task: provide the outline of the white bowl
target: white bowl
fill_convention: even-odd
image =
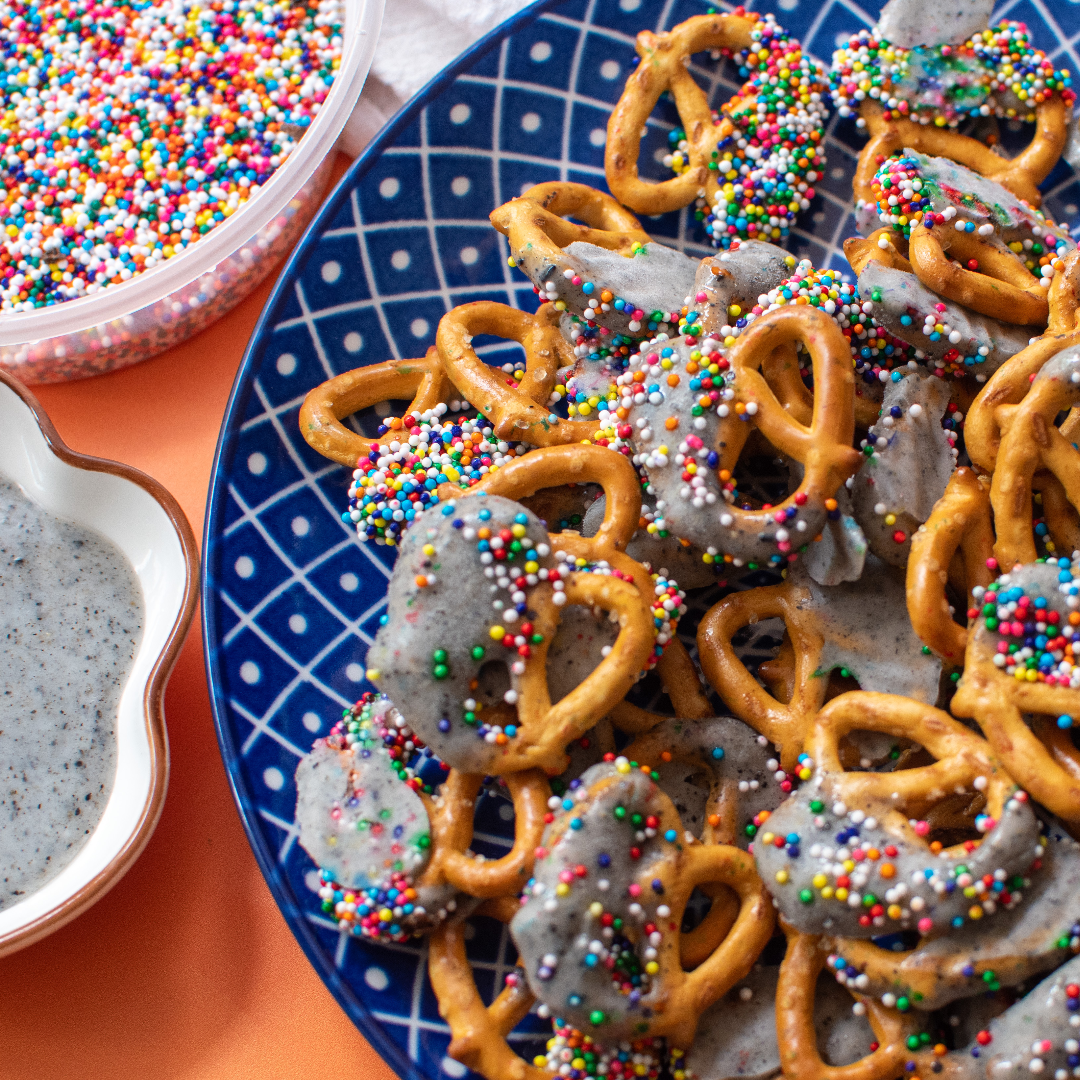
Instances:
[[[119,880],[142,851],[156,825],[164,802],[169,769],[167,736],[163,711],[164,689],[190,625],[195,605],[198,561],[193,531],[176,501],[156,480],[126,465],[75,453],[64,444],[35,398],[14,379],[0,370],[0,470],[46,511],[95,530],[113,542],[133,566],[141,587],[145,610],[144,633],[120,699],[116,728],[118,748],[115,782],[100,822],[73,860],[44,886],[0,912],[0,956],[21,948],[61,927],[92,904]]]
[[[243,299],[293,246],[320,204],[329,179],[335,145],[353,111],[367,77],[381,26],[384,0],[344,0],[344,47],[339,70],[320,110],[293,152],[256,194],[247,200],[238,211],[181,253],[123,283],[94,294],[35,311],[0,314],[0,365],[28,383],[49,383],[87,376],[145,360],[198,332]]]

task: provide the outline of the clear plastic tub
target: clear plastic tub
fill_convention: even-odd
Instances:
[[[150,357],[200,331],[240,301],[267,275],[281,255],[293,246],[318,207],[328,184],[334,147],[357,102],[371,63],[381,24],[384,0],[345,0],[344,46],[340,68],[320,111],[295,149],[264,186],[232,215],[183,252],[124,283],[95,294],[31,312],[0,315],[0,364],[26,383],[48,383],[74,379],[130,365]]]

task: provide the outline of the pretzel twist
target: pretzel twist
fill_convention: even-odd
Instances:
[[[697,668],[684,645],[674,636],[657,662],[656,669],[677,716],[682,719],[703,719],[713,716],[715,711],[702,690]],[[643,735],[670,717],[649,711],[624,700],[612,709],[609,715],[613,724],[627,735]]]
[[[454,308],[441,318],[436,337],[437,349],[449,377],[459,391],[489,419],[498,438],[526,441],[538,446],[559,445],[591,438],[600,427],[597,421],[574,422],[550,420],[549,399],[558,369],[574,363],[573,353],[558,327],[558,314],[551,305],[544,305],[535,316],[491,301],[478,301]],[[479,334],[490,334],[520,343],[526,351],[525,375],[517,387],[504,373],[483,362],[472,348],[472,339]]]
[[[480,996],[466,951],[465,921],[446,923],[430,937],[428,949],[428,974],[438,1002],[439,1012],[451,1030],[450,1056],[486,1077],[510,1080],[550,1080],[550,1074],[524,1061],[509,1046],[506,1036],[526,1016],[536,999],[522,979],[504,987],[489,1007],[485,1006]],[[504,922],[508,921],[517,905],[513,901],[488,912]]]
[[[505,781],[514,805],[514,842],[509,853],[498,859],[481,861],[465,853],[472,843],[475,806],[483,781],[482,776],[451,770],[435,797],[420,792],[431,823],[431,860],[417,883],[424,885],[447,883],[475,898],[492,898],[517,894],[530,876],[537,848],[541,841],[550,786],[542,771],[535,769],[508,775]]]
[[[1001,435],[990,491],[997,536],[994,550],[999,563],[1004,567],[1033,562],[1037,556],[1032,523],[1032,496],[1037,485],[1036,474],[1042,469],[1056,477],[1067,500],[1074,506],[1080,504],[1080,456],[1073,443],[1055,424],[1056,415],[1080,403],[1080,390],[1068,375],[1071,367],[1080,373],[1080,365],[1073,363],[1060,373],[1049,375],[1050,367],[1042,368],[1022,401],[1016,405],[998,405],[995,415]],[[1051,500],[1061,493],[1053,490]]]
[[[860,104],[860,115],[865,121],[871,138],[860,154],[853,185],[856,198],[869,203],[874,202],[872,184],[881,160],[907,148],[929,155],[948,158],[998,183],[1037,209],[1042,202],[1038,186],[1049,174],[1063,153],[1068,131],[1069,109],[1059,94],[1036,106],[1036,128],[1031,142],[1021,153],[1010,159],[995,154],[989,146],[972,137],[905,119],[887,119],[880,104],[869,99]]]
[[[930,228],[920,224],[912,228],[909,240],[909,257],[913,271],[922,282],[936,293],[973,311],[1008,322],[1043,327],[1047,323],[1049,311],[1046,288],[1013,254],[987,242],[973,234],[961,233],[947,225],[935,225]],[[953,253],[965,262],[975,259],[979,266],[978,271],[969,270],[947,258],[946,253]]]
[[[799,932],[781,922],[787,938],[787,951],[781,964],[776,996],[776,1019],[781,1068],[788,1080],[891,1080],[901,1074],[909,1054],[906,1042],[908,1037],[918,1032],[919,1024],[912,1015],[885,1008],[879,1002],[857,994],[852,995],[866,1006],[867,1016],[879,1045],[877,1049],[858,1061],[845,1066],[829,1066],[821,1058],[814,1018],[815,985],[825,965],[827,950],[824,939]]]
[[[803,610],[803,591],[791,581],[786,583],[733,593],[712,607],[701,620],[698,631],[699,658],[706,677],[733,713],[780,748],[781,767],[788,771],[794,767],[810,725],[825,701],[828,679],[817,674],[824,641],[812,615]],[[782,703],[759,684],[738,656],[732,642],[735,635],[742,628],[760,620],[774,617],[783,618],[794,649],[794,681],[789,701]]]
[[[727,356],[734,374],[735,403],[756,408],[749,421],[732,418],[721,423],[719,469],[733,470],[751,427],[756,428],[778,451],[802,464],[805,472],[797,489],[773,508],[754,510],[731,504],[723,511],[734,520],[728,528],[736,541],[756,547],[763,532],[775,532],[780,515],[801,510],[811,526],[807,533],[813,537],[825,523],[824,502],[859,468],[863,458],[851,445],[854,435],[854,380],[848,344],[835,321],[824,312],[810,307],[783,306],[756,321],[738,340]],[[802,342],[810,353],[814,384],[812,414],[809,426],[801,424],[774,392],[762,370],[763,365],[796,342]],[[718,538],[721,549],[732,544],[722,533]]]
[[[912,535],[910,555],[907,568],[907,607],[912,626],[919,639],[947,661],[958,665],[962,660],[967,641],[967,631],[952,619],[945,590],[954,556],[959,552],[962,556],[964,589],[969,608],[974,602],[971,593],[975,586],[988,586],[994,578],[988,563],[993,554],[994,537],[990,519],[990,503],[988,489],[971,468],[962,467],[956,470],[925,524]]]
[[[431,347],[424,358],[391,361],[357,368],[337,376],[319,385],[307,394],[299,414],[299,429],[310,446],[325,457],[352,468],[378,442],[345,427],[340,421],[354,413],[386,400],[412,398],[407,412],[424,412],[447,400],[450,388],[445,370],[435,348]]]
[[[637,35],[637,51],[641,61],[629,80],[609,119],[604,171],[615,198],[638,213],[652,215],[675,211],[693,202],[702,192],[711,204],[718,188],[717,173],[708,168],[718,144],[735,130],[728,116],[715,123],[706,96],[686,66],[690,55],[705,49],[739,51],[752,45],[751,33],[759,17],[751,12],[744,15],[719,14],[695,16],[660,34],[644,31]],[[656,103],[665,91],[671,91],[689,147],[689,166],[683,173],[658,183],[643,182],[637,173],[642,131]],[[736,98],[725,107],[725,112],[754,105]]]
[[[998,407],[1019,404],[1027,393],[1034,377],[1048,360],[1062,350],[1080,342],[1080,248],[1065,257],[1063,271],[1055,275],[1048,294],[1048,324],[1046,332],[1000,367],[985,384],[967,412],[964,429],[965,447],[974,466],[988,474],[994,470],[1001,434],[996,414]]]
[[[965,659],[964,672],[950,706],[955,716],[975,719],[1015,779],[1041,803],[1067,823],[1074,825],[1080,820],[1080,774],[1072,765],[1057,738],[1041,741],[1025,720],[1025,714],[1055,716],[1080,714],[1080,694],[1068,687],[1016,679],[999,670],[992,661],[997,651],[997,638],[981,616],[969,631]]]

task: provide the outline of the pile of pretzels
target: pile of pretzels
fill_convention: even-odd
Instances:
[[[605,192],[568,181],[540,184],[492,211],[491,220],[539,298],[535,313],[483,300],[448,311],[425,358],[387,360],[334,377],[307,395],[299,427],[313,449],[352,470],[341,520],[359,541],[394,549],[386,600],[365,657],[369,690],[298,766],[299,842],[319,868],[322,910],[365,949],[421,938],[453,1057],[490,1080],[784,1077],[800,1080],[1080,1076],[1080,689],[1080,258],[1069,231],[1041,210],[1039,188],[1064,150],[1074,94],[1018,23],[990,24],[987,3],[890,0],[877,27],[851,38],[828,72],[774,22],[740,8],[638,36],[639,62],[609,120]],[[821,176],[830,101],[871,135],[859,161],[845,272],[798,260],[781,246]],[[650,183],[637,175],[643,128],[665,92],[679,110],[668,179]],[[471,966],[465,943],[484,919],[507,925],[518,963],[493,992]],[[692,206],[716,254],[697,260],[650,239],[637,217]],[[715,112],[695,76],[700,51],[732,57],[748,82]],[[491,854],[476,813],[491,798],[514,828],[509,852]],[[996,148],[996,117],[1034,124],[1030,146],[1009,159]],[[518,342],[521,358],[497,367],[479,338]],[[750,662],[746,634],[769,632],[774,656]]]

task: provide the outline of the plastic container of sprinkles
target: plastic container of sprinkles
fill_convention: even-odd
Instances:
[[[328,94],[289,154],[253,194],[186,248],[122,281],[86,295],[26,311],[0,310],[0,364],[27,383],[62,382],[118,368],[144,360],[197,333],[236,305],[264,278],[279,258],[295,243],[318,207],[328,185],[333,149],[354,108],[369,70],[382,19],[383,0],[340,0],[342,32],[341,59]],[[197,180],[198,188],[210,189],[213,179]],[[8,180],[7,172],[0,172],[0,184]]]

